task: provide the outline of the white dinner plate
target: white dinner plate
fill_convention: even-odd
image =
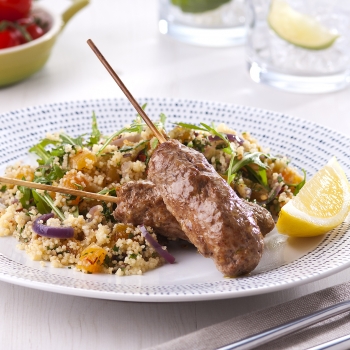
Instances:
[[[229,279],[224,277],[216,269],[212,260],[203,258],[194,248],[186,248],[175,243],[169,246],[169,250],[176,258],[176,263],[172,265],[168,264],[139,276],[120,277],[102,274],[90,275],[66,268],[52,268],[48,262],[43,267],[38,261],[33,261],[23,252],[16,248],[17,241],[12,237],[0,237],[0,280],[37,289],[73,295],[106,299],[149,302],[165,302],[188,301],[231,298],[266,293],[292,287],[330,275],[350,266],[350,234],[349,223],[347,219],[342,225],[325,235],[313,238],[288,238],[274,231],[265,238],[265,249],[263,257],[257,268],[247,276]],[[147,103],[147,114],[155,121],[161,112],[168,116],[167,128],[171,129],[171,121],[181,121],[189,123],[225,123],[239,132],[248,131],[264,146],[270,148],[272,154],[283,154],[289,157],[296,168],[306,170],[309,178],[335,155],[349,178],[350,175],[350,139],[338,133],[313,123],[274,112],[247,107],[211,102],[156,98],[139,98],[139,104]],[[5,166],[17,160],[28,161],[28,149],[44,137],[46,132],[58,131],[63,129],[72,136],[91,132],[91,117],[93,110],[96,114],[99,127],[105,134],[110,134],[133,120],[136,114],[129,102],[123,99],[105,99],[51,104],[14,111],[0,115],[0,173],[3,174]]]

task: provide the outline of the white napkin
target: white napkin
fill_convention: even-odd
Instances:
[[[213,350],[246,337],[287,322],[291,320],[311,313],[316,311],[350,299],[350,282],[332,287],[279,305],[255,312],[233,318],[229,320],[197,331],[162,344],[146,349],[151,350]],[[303,350],[346,335],[350,334],[350,319],[349,312],[347,312],[309,327],[278,340],[271,342],[255,349],[264,350]]]

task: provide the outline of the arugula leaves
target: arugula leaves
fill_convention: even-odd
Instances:
[[[52,209],[59,218],[63,221],[65,218],[63,214],[60,209],[59,209],[55,206],[53,201],[49,194],[45,192],[44,194],[40,194],[35,190],[31,190],[34,200],[34,201],[39,212],[39,213],[44,214],[50,213]]]
[[[100,141],[101,137],[101,133],[98,128],[96,116],[94,111],[93,113],[92,120],[92,130],[89,141],[87,144],[87,146],[91,146],[90,147],[96,144]]]
[[[31,194],[31,190],[29,188],[22,186],[18,186],[18,190],[22,193],[22,197],[20,200],[20,202],[21,204],[24,209],[28,209],[30,205]],[[24,178],[23,180],[25,180]]]
[[[118,131],[112,134],[104,143],[96,155],[99,156],[103,151],[111,142],[114,138],[124,133],[129,133],[134,132],[141,133],[145,124],[140,121],[141,120],[136,119],[130,126],[131,127],[125,127]]]
[[[200,126],[192,124],[184,123],[173,123],[179,126],[190,129],[208,132],[212,135],[220,138],[224,143],[222,151],[231,156],[229,165],[227,170],[225,174],[227,177],[227,181],[229,185],[235,178],[238,171],[245,167],[258,182],[265,187],[268,187],[266,170],[269,167],[261,161],[260,156],[269,157],[265,154],[260,152],[247,153],[244,154],[242,159],[240,160],[235,159],[235,150],[233,145],[228,139],[226,134],[217,131],[214,125],[210,126],[204,123],[200,123]],[[259,166],[259,170],[255,171],[251,168],[246,167],[248,165],[249,164],[255,164]]]

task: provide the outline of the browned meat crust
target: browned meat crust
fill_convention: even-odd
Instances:
[[[176,219],[167,209],[162,198],[157,191],[154,184],[149,181],[131,181],[117,188],[118,205],[114,213],[116,219],[126,224],[140,225],[144,224],[153,227],[156,233],[164,236],[170,239],[179,239],[188,240],[187,236],[182,230]],[[268,211],[257,204],[242,201],[242,204],[250,207],[253,213],[253,216],[259,227],[262,234],[265,235],[274,228],[274,222],[271,215]]]
[[[125,224],[130,223],[134,225],[143,225],[151,226],[157,234],[160,234],[170,239],[175,239],[180,238],[188,241],[188,239],[175,218],[167,209],[162,198],[157,192],[153,183],[149,181],[136,182],[132,181],[116,189],[118,201],[118,205],[114,213],[114,217]]]
[[[274,229],[275,225],[275,223],[271,214],[268,210],[255,203],[244,201],[243,200],[244,205],[249,206],[253,213],[253,216],[263,236],[264,236]]]
[[[238,276],[252,271],[258,265],[263,249],[263,237],[253,217],[252,211],[243,203],[229,185],[219,176],[215,170],[200,153],[183,145],[175,140],[170,140],[158,146],[151,158],[148,171],[148,177],[156,186],[165,203],[167,208],[176,218],[186,235],[202,255],[213,259],[219,271],[228,276]]]

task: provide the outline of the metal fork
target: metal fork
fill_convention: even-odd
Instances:
[[[327,319],[350,310],[350,301],[345,301],[302,317],[293,320],[289,322],[248,337],[238,341],[219,348],[216,350],[248,350],[277,339]],[[323,349],[331,349],[326,347]]]

